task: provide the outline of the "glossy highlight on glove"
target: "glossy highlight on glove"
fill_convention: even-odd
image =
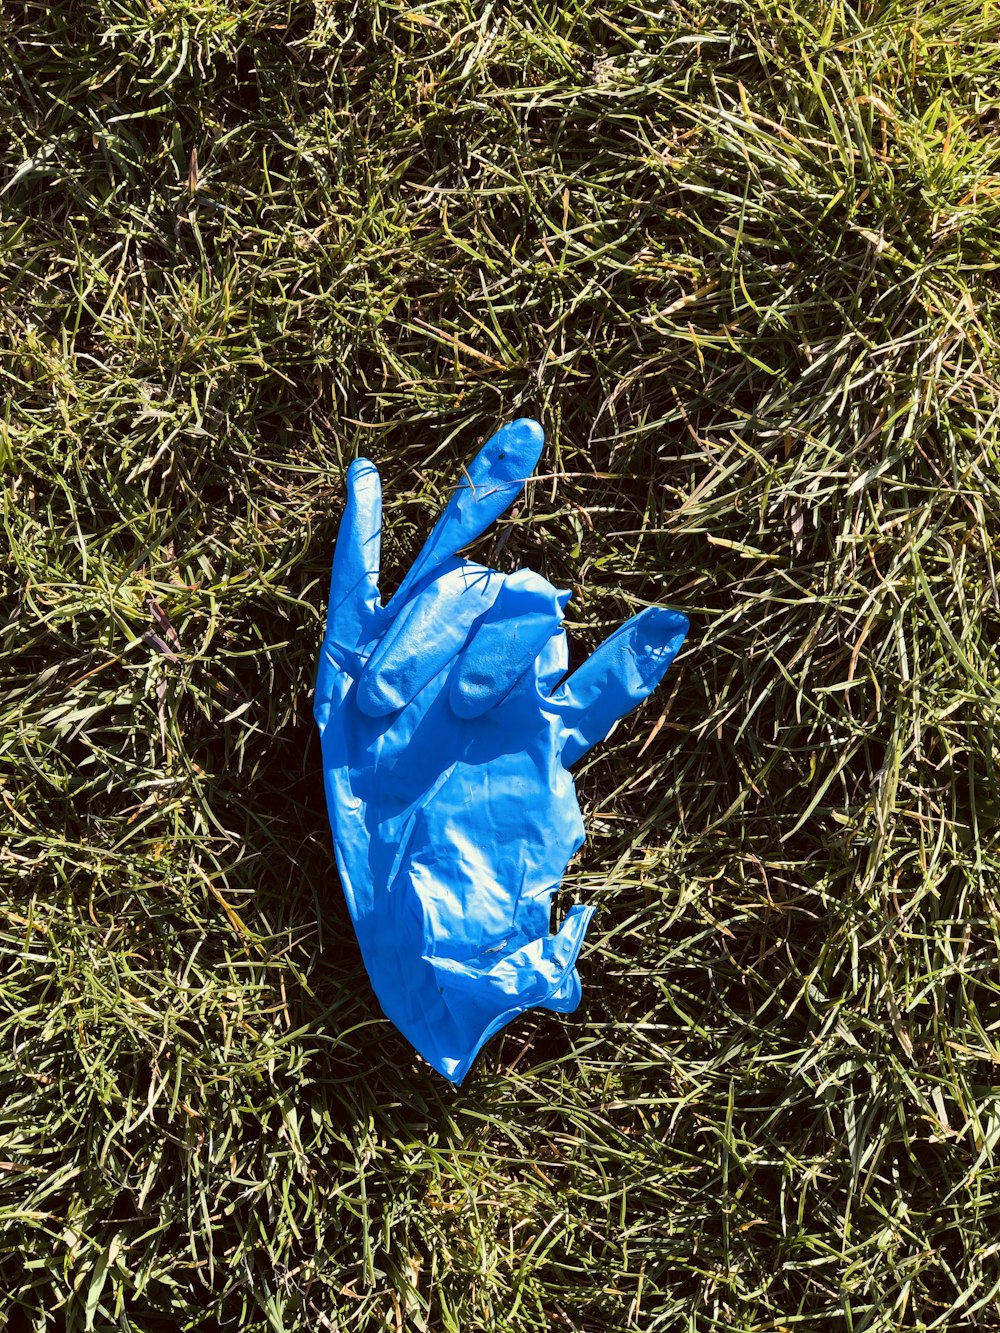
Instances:
[[[621,626],[570,677],[562,615],[570,596],[527,569],[508,576],[457,556],[516,500],[538,461],[544,437],[539,423],[522,418],[497,431],[474,458],[410,571],[384,607],[378,595],[382,487],[374,464],[358,458],[347,471],[348,496],[334,555],[326,632],[320,656],[314,708],[322,740],[324,777],[338,869],[368,975],[385,1014],[434,1068],[459,1084],[489,1036],[531,1007],[569,1013],[581,999],[576,962],[593,909],[575,904],[552,934],[551,901],[585,833],[569,768],[657,686],[684,641],[689,622],[681,613],[651,606]]]

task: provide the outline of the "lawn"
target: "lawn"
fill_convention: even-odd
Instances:
[[[1000,1329],[1000,240],[1000,7],[995,0],[664,0],[663,4],[349,0],[8,0],[0,19],[0,595],[0,1330],[405,1333],[824,1333]],[[566,618],[576,662],[629,614],[662,603],[690,616],[690,638],[660,689],[576,770],[588,840],[558,898],[598,908],[580,963],[585,998],[573,1015],[528,1014],[492,1040],[460,1089],[426,1067],[378,1011],[340,895],[311,699],[347,463],[371,456],[385,479],[384,586],[395,587],[467,460],[498,424],[529,414],[547,430],[538,480],[472,554],[504,571],[527,566],[574,593]]]

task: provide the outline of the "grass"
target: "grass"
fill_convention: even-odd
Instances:
[[[998,780],[1000,492],[1000,49],[994,0],[678,0],[665,5],[218,0],[10,0],[0,24],[3,177],[0,183],[0,460],[4,530],[0,803],[0,1327],[10,1330],[350,1330],[820,1333],[1000,1328],[1000,790]],[[562,893],[599,906],[581,965],[585,1003],[567,1019],[531,1014],[492,1042],[461,1091],[427,1070],[377,1011],[336,884],[310,700],[346,463],[363,452],[386,478],[386,568],[398,578],[465,459],[497,423],[528,412],[547,426],[543,476],[481,555],[574,588],[569,630],[580,655],[630,612],[661,600],[690,614],[693,634],[661,691],[584,764],[578,778],[589,840]]]

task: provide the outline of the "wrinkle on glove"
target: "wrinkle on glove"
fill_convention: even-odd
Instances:
[[[551,928],[552,898],[585,833],[569,768],[657,686],[683,642],[689,623],[680,613],[653,606],[623,624],[567,679],[568,649],[561,618],[571,595],[527,569],[507,576],[458,556],[518,497],[540,454],[544,433],[535,421],[517,420],[497,431],[473,460],[405,579],[384,608],[378,597],[382,490],[375,465],[361,458],[347,469],[348,496],[335,550],[326,632],[320,658],[314,708],[321,735],[327,802],[342,885],[370,980],[385,1014],[434,1068],[459,1084],[489,1036],[530,1008],[570,1013],[581,999],[576,962],[594,908],[573,905],[554,934]]]

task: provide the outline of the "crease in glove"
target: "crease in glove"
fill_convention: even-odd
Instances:
[[[570,767],[655,689],[684,641],[689,622],[680,612],[651,606],[622,625],[568,678],[568,648],[561,618],[571,595],[528,569],[507,576],[458,555],[512,504],[535,468],[544,439],[539,423],[522,418],[501,428],[474,458],[409,572],[384,608],[378,597],[382,491],[375,464],[359,458],[347,470],[347,500],[334,555],[326,631],[320,656],[314,710],[321,737],[327,802],[340,878],[369,978],[385,1014],[435,1070],[459,1084],[489,1037],[529,1008],[571,1013],[582,996],[576,961],[594,908],[575,904],[552,932],[552,899],[585,834]]]

